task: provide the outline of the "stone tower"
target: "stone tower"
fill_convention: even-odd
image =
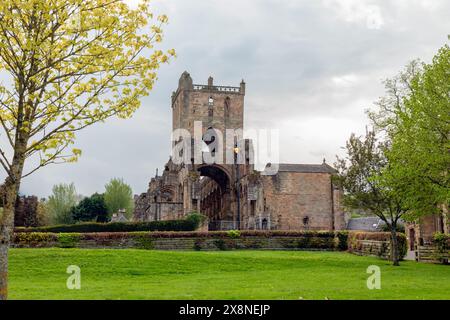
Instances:
[[[209,128],[220,129],[225,135],[225,129],[243,129],[245,85],[244,81],[241,82],[239,87],[221,86],[214,85],[212,77],[209,77],[207,85],[203,85],[193,84],[192,78],[186,70],[181,76],[179,80],[178,88],[172,95],[173,130],[181,128],[186,129],[193,135],[194,121],[202,121],[204,131]]]

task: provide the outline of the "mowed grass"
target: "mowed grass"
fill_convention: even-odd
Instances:
[[[11,249],[10,254],[10,299],[17,299],[450,299],[450,266],[419,263],[408,261],[402,262],[400,267],[393,267],[388,262],[372,257],[363,257],[341,252],[269,251],[243,251],[187,252],[173,251],[60,249]],[[81,269],[81,290],[67,290],[66,283],[68,276],[65,269],[70,265],[78,265]],[[378,265],[381,269],[381,290],[367,290],[366,281],[369,276],[366,272],[368,265]]]

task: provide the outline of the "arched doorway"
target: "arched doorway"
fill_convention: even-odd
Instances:
[[[232,211],[232,202],[231,181],[230,176],[226,169],[218,165],[212,164],[214,165],[203,165],[196,168],[200,176],[197,182],[199,190],[198,203],[197,207],[199,208],[200,213],[208,217],[209,221],[209,230],[220,230],[235,229],[235,223]]]

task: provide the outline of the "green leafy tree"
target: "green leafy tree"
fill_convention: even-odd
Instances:
[[[368,131],[364,137],[358,137],[353,133],[346,144],[346,156],[342,158],[338,157],[335,166],[339,173],[333,178],[344,189],[343,203],[346,208],[353,209],[362,209],[375,215],[385,222],[391,233],[391,258],[394,266],[398,266],[400,261],[399,253],[397,233],[399,229],[399,220],[406,212],[402,197],[398,191],[399,186],[396,183],[396,177],[390,176],[385,176],[384,173],[389,167],[389,163],[386,157],[386,152],[388,149],[388,142],[379,142],[374,131]]]
[[[46,200],[44,199],[40,199],[38,203],[37,210],[37,220],[38,226],[46,226],[50,224],[50,218],[49,213],[47,207]]]
[[[81,150],[72,147],[75,141],[76,133],[84,128],[112,117],[130,118],[140,105],[140,98],[149,94],[156,80],[158,68],[176,54],[173,49],[164,52],[157,48],[162,40],[162,27],[168,20],[166,15],[154,16],[150,9],[148,0],[144,0],[134,9],[121,0],[29,0],[25,1],[1,0],[0,5],[0,72],[5,82],[0,83],[0,129],[5,140],[0,150],[0,166],[6,173],[3,211],[0,218],[0,299],[7,299],[8,249],[12,238],[14,222],[14,204],[23,178],[49,164],[76,161],[81,154]],[[34,156],[36,166],[25,173],[25,163]]]
[[[108,222],[108,211],[104,199],[104,195],[96,193],[91,196],[83,199],[79,202],[77,206],[73,207],[71,211],[72,217],[75,222],[80,221],[87,221]]]
[[[75,186],[72,182],[71,184],[61,184],[55,185],[52,189],[52,195],[50,195],[46,205],[47,209],[50,219],[53,224],[69,224],[73,223],[73,220],[71,212],[72,208],[77,205],[77,201],[78,197],[76,191]]]
[[[131,187],[122,180],[124,179],[113,178],[105,187],[105,192],[104,196],[106,205],[108,209],[109,214],[117,213],[119,209],[126,209],[126,216],[130,217],[133,211],[134,206],[133,193]]]
[[[390,163],[389,170],[385,171],[386,182],[391,183],[395,176],[397,184],[401,184],[399,191],[408,208],[408,213],[405,218],[414,220],[424,215],[433,214],[447,214],[450,197],[450,176],[448,172],[450,165],[450,74],[450,47],[446,45],[439,50],[430,65],[414,61],[396,77],[386,82],[387,96],[379,101],[377,110],[369,114],[377,129],[385,133],[387,139],[391,141],[391,145],[386,155]]]

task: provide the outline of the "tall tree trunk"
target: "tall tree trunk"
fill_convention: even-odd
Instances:
[[[16,141],[15,151],[9,174],[4,183],[5,193],[3,212],[0,218],[0,300],[6,300],[8,296],[8,251],[13,236],[14,224],[14,216],[15,204],[19,190],[25,160],[26,144],[27,146],[28,137],[20,134]]]
[[[391,228],[391,259],[393,263],[394,266],[399,266],[399,255],[398,240],[396,227],[394,224]]]
[[[8,295],[8,252],[9,246],[11,242],[13,234],[14,222],[14,207],[18,189],[15,183],[8,177],[5,183],[5,197],[4,202],[3,213],[0,220],[0,300],[6,300]]]

